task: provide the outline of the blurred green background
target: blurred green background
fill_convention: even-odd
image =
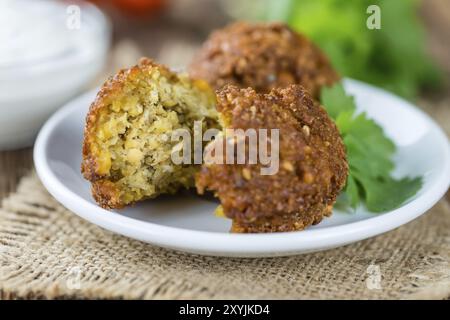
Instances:
[[[422,22],[418,15],[419,8],[421,4],[419,0],[279,0],[262,0],[236,1],[229,1],[226,6],[231,15],[238,19],[266,21],[285,21],[294,29],[307,35],[326,52],[333,64],[342,75],[362,80],[387,89],[409,99],[415,99],[421,89],[427,89],[438,88],[442,82],[442,73],[426,52],[425,32]],[[371,5],[377,5],[381,9],[380,29],[369,29],[366,23],[371,13],[366,10]]]
[[[180,67],[188,63],[193,53],[212,30],[222,27],[233,20],[268,21],[282,21],[287,23],[294,29],[305,34],[324,50],[337,70],[344,76],[361,80],[382,87],[408,99],[417,101],[418,97],[448,90],[450,70],[450,0],[91,0],[108,12],[112,19],[114,27],[116,44],[121,44],[125,39],[127,46],[131,43],[137,44],[142,54],[158,58],[160,62]],[[380,29],[369,29],[366,22],[371,15],[367,8],[372,5],[377,5],[380,10]]]

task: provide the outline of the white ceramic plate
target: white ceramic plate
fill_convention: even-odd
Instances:
[[[396,228],[418,217],[432,207],[448,190],[450,179],[450,155],[448,139],[439,127],[424,113],[404,100],[377,88],[352,80],[345,80],[346,90],[355,96],[358,108],[365,111],[381,125],[398,146],[396,158],[397,168],[395,175],[424,175],[424,184],[420,191],[400,208],[381,214],[371,214],[361,207],[354,213],[334,211],[333,215],[317,225],[300,232],[265,234],[229,234],[230,222],[226,219],[215,217],[213,212],[217,205],[215,200],[202,198],[191,192],[149,200],[129,208],[112,212],[104,210],[96,205],[91,196],[89,183],[82,178],[80,171],[82,135],[85,115],[96,92],[89,92],[72,101],[56,113],[43,127],[35,144],[34,157],[37,172],[44,185],[54,197],[66,207],[81,217],[104,228],[123,235],[160,246],[188,252],[209,255],[250,257],[291,255],[333,248],[371,237]]]

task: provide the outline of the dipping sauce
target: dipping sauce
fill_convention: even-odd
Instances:
[[[82,1],[26,0],[0,0],[0,150],[30,146],[40,128],[50,115],[73,97],[87,88],[99,74],[103,68],[107,57],[111,33],[109,21],[105,15],[92,4]]]
[[[94,43],[99,31],[97,26],[87,19],[83,19],[83,12],[81,8],[73,3],[48,0],[1,0],[0,5],[0,67],[11,67],[31,65],[75,55],[90,55],[92,51],[92,43]]]

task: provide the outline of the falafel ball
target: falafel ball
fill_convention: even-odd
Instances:
[[[251,24],[240,22],[228,26],[220,30],[215,31],[204,44],[189,67],[189,72],[192,77],[206,80],[217,90],[227,84],[232,84],[242,88],[251,87],[259,93],[268,93],[272,88],[285,87],[291,84],[301,84],[315,99],[319,97],[321,87],[331,85],[339,80],[339,76],[320,49],[304,36],[295,32],[286,25],[278,23],[264,24]]]
[[[195,81],[186,76],[173,73],[165,67],[143,58],[139,64],[129,69],[122,70],[104,84],[91,106],[86,119],[83,146],[82,172],[85,178],[92,183],[92,194],[97,203],[105,208],[119,208],[143,199],[152,198],[163,193],[174,193],[181,187],[190,187],[194,185],[194,173],[199,168],[192,165],[174,164],[171,160],[171,153],[177,142],[170,141],[172,131],[185,127],[192,134],[193,122],[202,119],[205,126],[216,126],[217,113],[215,106],[216,99],[214,93],[207,83],[199,80]]]
[[[259,162],[251,165],[248,156],[243,164],[222,164],[213,161],[203,165],[201,171],[196,174],[196,186],[200,195],[207,190],[215,192],[222,205],[216,210],[232,220],[232,232],[241,233],[294,231],[303,229],[310,225],[319,223],[324,217],[330,215],[337,196],[345,184],[348,172],[348,166],[343,142],[336,126],[321,106],[313,100],[307,91],[299,85],[292,85],[285,88],[277,88],[266,94],[258,94],[252,88],[242,89],[229,85],[218,91],[218,109],[223,127],[229,129],[279,129],[279,170],[273,175],[263,175],[261,169],[263,165]],[[210,143],[237,143],[235,137],[230,137],[225,133],[222,140],[217,139]],[[249,150],[250,140],[244,137],[247,146],[245,150]],[[270,152],[274,152],[273,143],[270,143]]]

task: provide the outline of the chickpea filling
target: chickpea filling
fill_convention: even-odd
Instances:
[[[96,127],[96,143],[92,149],[96,154],[97,164],[97,173],[113,182],[120,191],[120,198],[123,205],[147,198],[152,198],[164,193],[174,193],[181,187],[189,188],[194,185],[193,175],[197,171],[197,167],[193,165],[176,165],[171,160],[171,152],[178,141],[171,141],[172,131],[179,129],[187,129],[192,134],[194,121],[202,121],[204,126],[217,126],[217,113],[215,109],[215,96],[207,84],[201,81],[193,81],[184,76],[163,74],[156,67],[129,77],[123,88],[108,99],[107,107],[101,111]]]

